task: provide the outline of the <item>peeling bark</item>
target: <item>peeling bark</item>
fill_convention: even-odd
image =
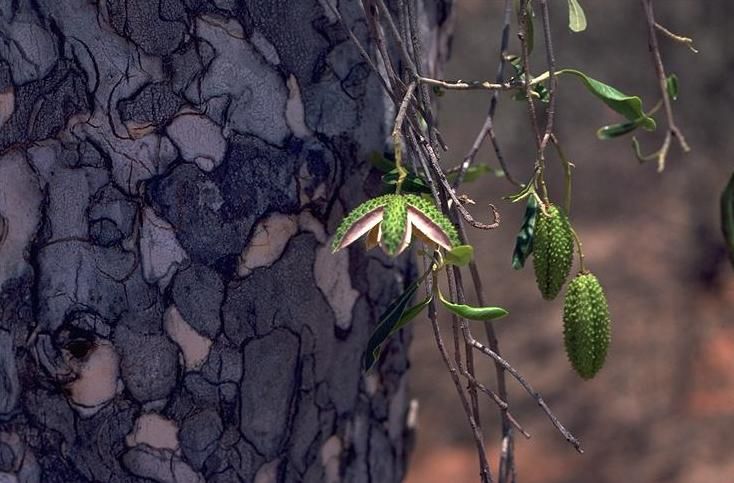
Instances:
[[[371,152],[384,150],[393,111],[381,88],[322,0],[273,1],[193,0],[19,0],[0,3],[0,480],[27,482],[139,481],[376,482],[400,481],[405,471],[407,456],[406,348],[409,334],[392,341],[376,374],[364,378],[360,366],[360,355],[376,319],[413,273],[405,258],[393,260],[357,249],[336,258],[327,252],[328,238],[343,214],[378,189],[365,161]],[[445,19],[444,2],[428,3],[423,13],[427,45],[437,58],[436,38]],[[341,2],[346,20],[362,38],[366,27],[355,2]]]

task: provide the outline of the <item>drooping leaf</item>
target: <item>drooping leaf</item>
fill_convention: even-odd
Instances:
[[[475,320],[484,321],[497,319],[505,316],[509,313],[505,309],[498,307],[478,307],[462,304],[455,304],[448,301],[441,296],[440,295],[440,300],[444,307],[453,313],[469,320]]]
[[[375,168],[384,173],[387,173],[394,169],[395,169],[395,162],[387,158],[383,155],[376,151],[374,151],[370,154],[369,161]]]
[[[638,127],[638,123],[634,122],[626,122],[604,126],[597,130],[597,137],[602,140],[606,140],[622,136],[629,133],[633,131]]]
[[[526,7],[523,11],[522,7],[522,0],[515,0],[515,10],[518,17],[518,21],[522,21],[523,17],[527,23],[526,25],[527,34],[525,39],[528,50],[528,54],[532,53],[534,46],[534,28],[533,24],[534,12],[533,13],[531,2],[527,2]]]
[[[460,245],[455,247],[451,250],[446,253],[445,258],[445,262],[450,265],[463,266],[467,265],[471,260],[473,256],[474,250],[473,246],[469,245]]]
[[[408,173],[405,178],[401,187],[402,191],[406,193],[414,193],[418,194],[425,193],[430,194],[431,190],[430,189],[422,178],[411,173]],[[399,175],[396,168],[392,169],[382,176],[382,182],[390,186],[396,185]]]
[[[413,297],[420,283],[424,278],[423,276],[409,285],[403,293],[394,300],[386,309],[381,316],[378,324],[371,336],[369,340],[363,356],[363,364],[365,371],[369,370],[377,360],[380,354],[381,347],[390,335],[403,316],[410,301]]]
[[[478,163],[467,168],[463,180],[464,183],[476,181],[478,179],[483,175],[487,173],[492,173],[499,177],[504,175],[503,170],[496,169],[485,163]],[[447,173],[447,178],[449,182],[453,183],[456,179],[458,175],[458,171]]]
[[[656,127],[655,120],[647,115],[642,108],[642,100],[638,97],[625,94],[613,87],[596,80],[577,70],[573,69],[561,69],[556,74],[569,74],[577,77],[591,93],[603,101],[609,107],[623,116],[629,121],[637,123],[641,127],[652,132]]]
[[[394,335],[397,332],[404,327],[422,312],[428,305],[432,301],[433,297],[429,296],[417,304],[413,306],[406,310],[401,318],[391,331],[390,336]]]
[[[512,261],[513,268],[516,270],[522,269],[528,256],[532,253],[532,245],[535,225],[538,209],[537,199],[532,195],[528,200],[522,224],[516,238],[516,242],[513,254]]]
[[[584,11],[578,1],[579,0],[568,0],[569,14],[569,29],[574,32],[579,32],[584,31],[587,27],[587,22],[586,17]]]
[[[671,74],[671,75],[667,77],[666,82],[667,93],[671,100],[675,101],[678,97],[679,91],[679,87],[678,78],[675,74]]]
[[[733,267],[734,267],[734,172],[721,196],[720,204],[721,212],[721,225],[727,250]]]

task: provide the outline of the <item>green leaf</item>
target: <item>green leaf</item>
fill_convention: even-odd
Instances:
[[[627,122],[623,123],[615,124],[604,126],[597,130],[597,137],[602,140],[606,140],[622,136],[631,132],[635,130],[639,125],[635,122]]]
[[[487,173],[494,173],[497,177],[505,175],[502,171],[491,167],[489,164],[483,163],[479,163],[469,167],[466,171],[463,182],[472,182],[477,180],[483,175]],[[453,183],[458,176],[458,171],[447,173],[447,178],[449,182]]]
[[[538,205],[535,197],[531,195],[528,200],[521,228],[517,235],[512,260],[512,265],[515,270],[519,270],[523,268],[527,258],[532,252],[532,246],[535,223],[537,217]]]
[[[415,193],[419,194],[424,193],[431,193],[430,189],[422,178],[411,173],[408,173],[402,184],[402,191],[406,193]],[[390,185],[396,185],[399,176],[397,168],[391,170],[382,176],[383,183]]]
[[[534,28],[533,24],[534,12],[533,13],[531,2],[527,2],[525,11],[521,10],[522,0],[515,0],[515,7],[516,13],[518,17],[518,21],[521,21],[524,16],[527,22],[527,33],[526,42],[528,50],[528,54],[532,53],[534,46]]]
[[[497,319],[505,316],[509,313],[505,309],[498,307],[478,307],[461,304],[455,304],[446,300],[440,295],[440,301],[449,311],[466,319],[483,321]]]
[[[721,225],[727,250],[733,267],[734,267],[734,172],[721,196],[720,205],[721,203]]]
[[[393,335],[405,326],[421,313],[428,305],[434,298],[430,296],[425,299],[419,303],[413,306],[405,311],[402,317],[394,327],[390,333],[390,337]]]
[[[584,31],[587,27],[587,22],[585,14],[581,6],[578,2],[578,0],[568,0],[569,12],[569,27],[571,31],[575,32],[579,32]]]
[[[370,370],[377,360],[381,351],[381,347],[393,332],[395,327],[403,317],[409,302],[413,297],[420,283],[425,277],[425,275],[409,285],[403,293],[394,300],[390,304],[382,315],[378,324],[370,338],[363,356],[363,363],[365,371]]]
[[[666,80],[666,86],[668,95],[672,101],[677,100],[679,91],[679,87],[678,78],[675,74],[671,74]]]
[[[474,250],[473,246],[469,245],[460,245],[455,247],[451,250],[447,252],[445,258],[445,262],[450,265],[463,266],[467,265],[471,260],[473,256]]]
[[[527,184],[518,192],[508,196],[504,196],[503,199],[510,201],[513,203],[517,202],[530,196],[535,193],[535,189],[532,182]]]
[[[630,96],[623,93],[613,87],[596,80],[577,70],[573,69],[563,69],[558,71],[558,74],[569,74],[575,76],[580,79],[589,91],[604,102],[609,107],[623,116],[628,120],[636,123],[641,127],[650,131],[655,130],[656,126],[655,120],[647,115],[643,110],[641,99],[637,96]]]
[[[373,151],[369,157],[369,161],[375,168],[384,173],[387,173],[395,169],[395,161],[388,159],[384,156],[376,151]]]

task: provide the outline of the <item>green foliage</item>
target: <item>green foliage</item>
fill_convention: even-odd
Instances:
[[[533,245],[533,239],[538,209],[537,199],[531,195],[528,199],[522,225],[517,235],[516,240],[515,247],[513,252],[512,263],[514,269],[518,270],[522,269],[528,256],[532,253]]]
[[[574,32],[580,32],[586,30],[587,26],[587,22],[586,17],[584,11],[578,1],[579,0],[568,0],[569,16],[569,29]]]
[[[567,355],[573,367],[580,376],[585,379],[590,379],[600,370],[604,363],[611,337],[611,325],[607,302],[602,288],[597,278],[591,273],[577,275],[570,283],[565,297],[563,314],[564,328],[564,339]]]
[[[463,266],[468,265],[473,258],[474,250],[473,246],[469,245],[460,245],[455,247],[451,250],[446,252],[444,259],[446,264],[450,265]]]
[[[628,121],[633,122],[644,129],[651,131],[656,128],[655,120],[647,115],[642,108],[642,100],[637,96],[630,96],[625,94],[613,87],[592,78],[580,71],[572,69],[562,69],[557,72],[558,75],[565,74],[572,75],[580,79],[587,89],[612,109],[625,117]]]
[[[672,101],[677,100],[679,92],[679,86],[678,77],[674,74],[672,74],[666,78],[666,87],[668,95]]]
[[[401,321],[406,311],[407,306],[415,294],[420,283],[426,275],[411,283],[405,291],[394,300],[386,309],[381,316],[377,326],[373,332],[368,342],[363,358],[363,366],[365,371],[370,370],[378,359],[383,345],[390,336],[397,330],[396,327]],[[417,311],[413,316],[417,315]]]
[[[421,194],[430,194],[431,190],[424,180],[424,179],[411,173],[408,173],[403,181],[402,188],[402,192],[406,193]],[[387,185],[386,189],[390,192],[394,192],[394,187],[397,183],[399,176],[397,168],[395,168],[384,174],[381,179],[383,183]]]
[[[600,139],[605,140],[614,138],[622,136],[631,132],[638,128],[638,124],[635,122],[625,122],[616,124],[604,126],[597,131],[597,137]]]
[[[455,314],[466,319],[471,320],[484,321],[497,319],[505,316],[509,313],[505,309],[498,307],[478,307],[461,304],[455,304],[448,301],[442,297],[439,298],[442,304],[446,309]]]

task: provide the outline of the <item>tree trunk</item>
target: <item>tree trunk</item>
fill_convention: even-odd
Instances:
[[[261,1],[209,0],[3,0],[0,4],[0,481],[36,482],[133,481],[189,482],[276,481],[399,481],[404,474],[409,443],[406,334],[391,342],[376,373],[362,376],[361,353],[379,314],[413,274],[406,257],[394,261],[359,248],[332,256],[327,241],[343,214],[380,187],[366,162],[372,152],[383,152],[395,111],[324,0]],[[421,8],[428,53],[436,59],[449,6],[438,0]],[[341,9],[351,28],[366,42],[366,26],[357,2],[342,2]]]

